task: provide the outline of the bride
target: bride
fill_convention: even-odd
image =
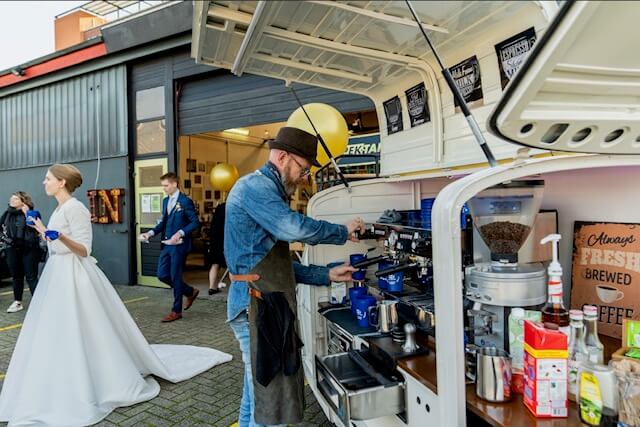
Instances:
[[[90,214],[84,205],[72,196],[73,191],[81,185],[82,177],[78,169],[70,165],[54,165],[49,168],[43,183],[47,195],[56,197],[58,205],[51,217],[47,228],[38,220],[35,227],[48,241],[50,255],[25,319],[13,353],[0,395],[0,421],[8,421],[10,426],[83,426],[99,422],[116,407],[132,405],[158,396],[160,388],[152,374],[172,382],[183,381],[231,359],[231,355],[207,348],[177,345],[149,345],[111,284],[90,255],[92,243]]]

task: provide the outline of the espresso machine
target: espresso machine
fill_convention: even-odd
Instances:
[[[380,290],[384,297],[398,302],[397,309],[400,319],[400,327],[404,321],[412,323],[419,329],[429,334],[435,334],[435,314],[433,292],[432,246],[431,231],[414,223],[407,225],[400,223],[375,223],[367,225],[365,232],[358,237],[362,240],[373,239],[382,241],[383,255],[353,265],[360,268],[387,261],[387,266],[376,271],[374,275],[378,280],[402,272],[404,276],[404,282],[401,291]],[[399,335],[405,335],[402,331]]]
[[[468,319],[466,331],[470,343],[481,346],[494,346],[508,351],[508,317],[512,307],[534,309],[547,300],[547,285],[545,267],[540,263],[532,263],[526,264],[518,262],[518,252],[529,236],[540,208],[544,186],[544,180],[527,180],[504,183],[490,188],[480,193],[468,202],[469,209],[475,228],[491,252],[490,262],[475,263],[465,269],[465,293]]]

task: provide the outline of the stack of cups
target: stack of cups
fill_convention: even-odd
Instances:
[[[351,305],[351,310],[354,315],[356,315],[356,301],[359,297],[366,296],[367,294],[367,289],[364,287],[351,287],[349,290],[349,297]]]
[[[431,229],[431,213],[433,205],[435,198],[427,198],[421,200],[421,214],[422,226],[425,228]],[[461,229],[466,229],[466,217],[470,214],[470,210],[465,202],[461,210],[461,214],[460,219]]]
[[[423,228],[431,229],[431,212],[432,208],[435,198],[427,198],[421,200],[421,219]]]

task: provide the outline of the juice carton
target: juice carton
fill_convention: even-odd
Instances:
[[[524,326],[525,351],[524,360],[525,385],[524,390],[524,403],[534,416],[544,418],[568,417],[567,389],[568,363],[568,348],[567,335],[560,331],[546,328],[542,324],[526,320]]]

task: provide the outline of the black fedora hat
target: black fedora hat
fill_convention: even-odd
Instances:
[[[270,149],[279,149],[302,157],[309,161],[314,166],[319,167],[322,165],[316,160],[317,150],[317,136],[300,129],[292,127],[282,127],[279,131],[275,139],[268,142],[268,144]]]

